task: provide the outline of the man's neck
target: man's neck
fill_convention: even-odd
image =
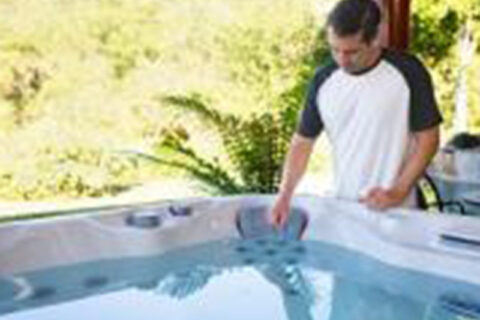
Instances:
[[[373,50],[372,51],[366,65],[365,69],[369,69],[373,67],[378,63],[381,58],[382,54],[382,48],[380,47],[375,47],[371,49]]]
[[[382,52],[383,52],[382,48],[372,48],[372,50],[367,59],[364,67],[360,69],[353,72],[347,72],[351,74],[358,76],[358,75],[362,75],[373,69],[380,61],[382,57]]]

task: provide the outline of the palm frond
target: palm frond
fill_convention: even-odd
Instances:
[[[282,166],[296,122],[296,107],[285,108],[257,114],[253,114],[245,119],[222,113],[208,106],[205,98],[195,93],[187,95],[165,95],[157,97],[161,102],[173,105],[194,113],[204,120],[212,124],[219,134],[229,161],[232,165],[233,174],[214,161],[198,156],[194,149],[188,147],[186,139],[182,139],[173,128],[164,131],[163,140],[159,143],[156,151],[160,154],[173,153],[183,158],[167,165],[184,169],[197,178],[210,184],[214,183],[219,187],[227,189],[221,193],[238,193],[242,192],[255,193],[272,193],[277,192],[281,177]],[[239,177],[240,183],[236,182],[233,176]]]
[[[198,115],[204,120],[209,122],[217,126],[217,129],[223,130],[226,126],[238,122],[237,118],[231,115],[225,115],[219,112],[214,109],[208,107],[204,100],[207,100],[197,93],[193,93],[189,95],[165,95],[157,96],[156,99],[157,101],[168,104],[173,105],[187,111],[193,112]]]
[[[177,160],[171,159],[163,159],[155,155],[136,151],[130,151],[129,153],[137,157],[185,172],[209,187],[209,190],[216,194],[223,195],[244,193],[247,191],[240,185],[222,168],[218,165],[202,158],[193,153],[189,150],[185,149],[182,151],[175,149],[174,151],[183,153],[186,158]]]

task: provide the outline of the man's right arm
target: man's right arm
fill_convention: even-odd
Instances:
[[[318,92],[322,84],[337,67],[335,64],[331,64],[317,70],[309,86],[304,107],[301,113],[297,129],[291,141],[290,147],[286,157],[282,174],[282,178],[277,198],[271,211],[271,219],[273,224],[277,226],[283,226],[287,220],[289,212],[290,204],[295,188],[303,175],[306,169],[313,147],[315,140],[323,129],[323,122],[319,110],[317,102]]]
[[[293,136],[282,173],[282,178],[278,194],[271,212],[272,223],[276,226],[280,227],[284,225],[288,218],[291,200],[295,190],[307,167],[309,159],[313,149],[315,139],[305,137],[297,133]]]

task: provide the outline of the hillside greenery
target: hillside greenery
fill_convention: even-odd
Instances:
[[[186,172],[145,159],[134,154],[153,155],[162,161],[174,161],[200,168],[202,164],[176,158],[165,144],[172,135],[197,157],[209,165],[218,165],[236,187],[232,192],[274,192],[283,155],[278,155],[269,182],[262,186],[263,176],[249,182],[248,170],[254,170],[259,159],[244,153],[237,159],[231,157],[234,144],[224,143],[229,136],[192,110],[185,110],[185,101],[196,101],[224,119],[236,119],[236,130],[248,130],[258,124],[271,123],[269,130],[277,126],[279,119],[285,119],[283,134],[291,133],[295,122],[296,112],[301,105],[308,80],[317,66],[326,60],[328,52],[323,35],[324,17],[334,0],[258,0],[254,1],[234,0],[47,0],[0,0],[0,143],[5,151],[0,153],[0,198],[7,201],[54,200],[111,196],[149,181],[180,176]],[[468,67],[469,126],[472,131],[480,130],[479,46],[478,7],[472,2],[414,0],[412,48],[432,70],[440,105],[446,119],[444,131],[450,135],[459,65],[458,43],[462,27],[468,26],[472,31],[476,46],[473,61]],[[257,134],[257,151],[271,140]],[[281,153],[285,150],[286,137],[282,136]],[[252,138],[251,132],[240,139]],[[242,140],[245,151],[249,144]]]

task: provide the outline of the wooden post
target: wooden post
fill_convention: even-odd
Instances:
[[[380,28],[380,40],[384,46],[392,49],[404,51],[408,49],[410,24],[410,0],[376,0],[382,8],[384,21]]]
[[[409,40],[410,18],[410,0],[387,0],[389,3],[389,15],[391,18],[389,21],[389,36],[390,34],[388,45],[390,48],[403,51],[408,49]]]
[[[395,0],[395,9],[394,13],[396,17],[395,20],[395,24],[397,28],[395,32],[396,36],[395,43],[390,44],[395,48],[401,50],[407,50],[409,45],[410,18],[410,0]]]

